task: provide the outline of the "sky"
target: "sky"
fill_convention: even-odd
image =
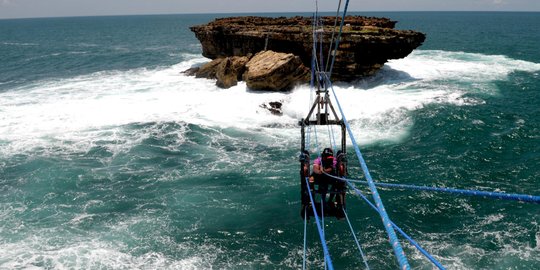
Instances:
[[[0,19],[15,18],[50,17],[83,16],[116,15],[156,14],[212,13],[249,13],[272,12],[310,12],[314,10],[316,0],[0,0]],[[540,0],[350,0],[349,11],[533,11],[540,12]],[[319,10],[324,11],[336,11],[338,0],[318,0]]]

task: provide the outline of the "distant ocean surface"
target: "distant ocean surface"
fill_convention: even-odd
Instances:
[[[201,45],[187,27],[233,14],[204,15],[128,16],[0,20],[0,269],[297,269],[302,267],[303,222],[299,214],[299,162],[300,132],[297,121],[308,113],[310,93],[307,84],[284,93],[249,92],[244,83],[227,90],[217,88],[212,80],[184,76],[180,71],[210,61],[201,56]],[[349,84],[337,84],[335,88],[375,181],[540,195],[540,13],[424,12],[396,12],[392,13],[357,13],[370,16],[383,16],[399,21],[397,28],[426,32],[427,42],[405,59],[391,60],[376,76]],[[380,194],[392,220],[449,269],[540,269],[540,205],[424,192],[381,189]],[[394,269],[398,268],[378,215],[352,193],[347,198],[348,214],[372,269]],[[346,222],[327,218],[325,232],[335,269],[364,269]],[[313,222],[308,223],[308,269],[323,269],[322,248]],[[403,239],[404,249],[413,269],[434,269],[428,261]],[[283,101],[284,116],[273,116],[258,105],[271,101]],[[351,178],[363,176],[349,149]],[[311,15],[307,14],[257,14],[267,16]],[[326,130],[319,130],[322,143]]]

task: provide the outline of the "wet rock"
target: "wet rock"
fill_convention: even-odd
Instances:
[[[283,115],[282,108],[282,102],[268,102],[270,103],[265,103],[260,105],[260,107],[266,109],[275,115],[281,116]]]
[[[199,67],[194,67],[190,68],[180,73],[186,74],[184,75],[188,76],[195,76],[199,70],[201,68]]]

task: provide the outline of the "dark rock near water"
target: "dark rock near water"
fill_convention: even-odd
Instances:
[[[180,72],[188,76],[196,76],[197,72],[199,71],[200,67],[194,67],[190,68],[182,72]]]
[[[244,56],[266,50],[271,50],[277,52],[291,53],[299,57],[305,66],[310,67],[312,48],[312,17],[277,18],[259,17],[229,17],[215,20],[207,24],[190,27],[202,44],[204,56],[213,59],[234,56]],[[425,41],[425,34],[417,32],[393,29],[396,22],[385,18],[375,18],[355,16],[347,16],[339,47],[336,53],[336,58],[332,78],[339,81],[349,81],[373,74],[378,70],[390,59],[397,59],[405,57]],[[323,17],[324,33],[322,37],[323,51],[328,54],[335,17]]]
[[[282,102],[268,102],[270,103],[265,103],[260,105],[260,107],[266,109],[272,113],[272,114],[280,116],[283,114],[282,109]]]

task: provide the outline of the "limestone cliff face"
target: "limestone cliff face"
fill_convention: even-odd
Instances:
[[[207,24],[190,27],[202,45],[204,56],[213,59],[229,56],[245,56],[249,54],[255,54],[266,49],[278,52],[291,53],[299,57],[306,67],[310,67],[312,48],[312,18],[308,17],[277,18],[257,17],[229,17],[215,20]],[[412,31],[394,30],[395,22],[385,18],[372,18],[347,15],[339,48],[337,52],[332,79],[340,81],[349,81],[375,73],[390,59],[397,59],[405,57],[425,41],[425,35],[421,33]],[[323,52],[327,56],[335,17],[323,17],[324,32],[322,36]]]

